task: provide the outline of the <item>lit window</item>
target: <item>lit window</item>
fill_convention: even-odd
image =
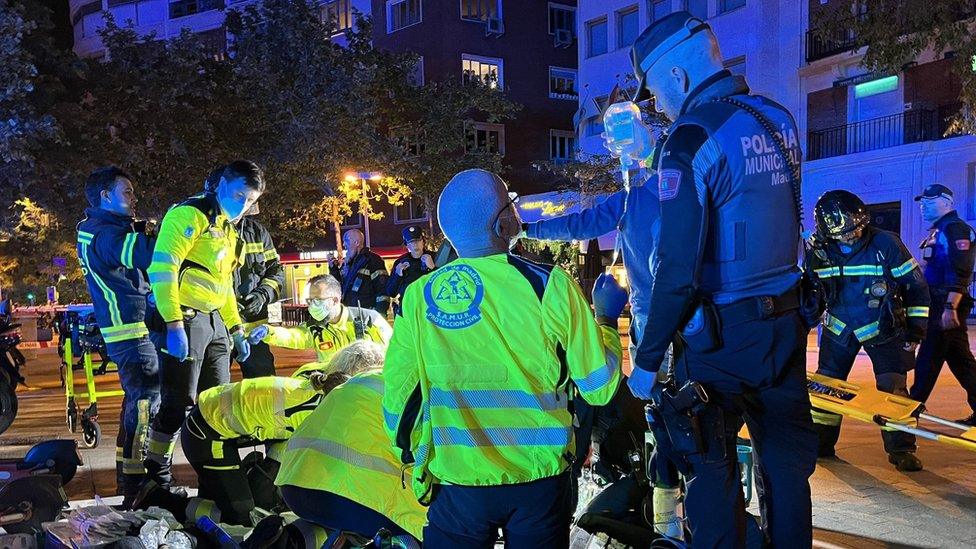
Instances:
[[[575,8],[559,4],[549,3],[549,34],[554,34],[559,30],[568,31],[571,35],[575,35]]]
[[[503,87],[503,63],[501,59],[495,58],[488,58],[466,54],[462,54],[462,82],[480,81],[492,88]]]
[[[604,127],[601,116],[597,116],[588,120],[585,129],[585,133],[587,137],[593,137],[598,136],[604,132]]]
[[[578,100],[578,94],[576,82],[577,78],[577,71],[574,69],[568,69],[553,67],[549,67],[549,97],[555,99],[559,99]]]
[[[343,32],[352,28],[353,23],[351,7],[351,0],[332,0],[322,4],[322,18],[323,22],[331,22],[336,33]]]
[[[224,6],[220,0],[179,0],[169,3],[169,15],[170,19],[186,16],[210,10],[220,9]]]
[[[400,223],[413,222],[426,220],[428,216],[422,200],[417,197],[411,197],[403,201],[403,204],[396,206],[394,216],[395,216],[394,223]]]
[[[504,137],[504,124],[474,123],[466,136],[466,151],[470,153],[495,154],[505,154]]]
[[[550,130],[550,159],[557,163],[561,163],[570,161],[575,157],[576,145],[576,136],[574,132],[561,130]]]
[[[387,0],[387,20],[388,34],[406,27],[414,25],[422,22],[422,13],[421,0]]]
[[[607,53],[607,20],[604,18],[596,21],[588,22],[586,26],[587,30],[587,36],[588,58]]]
[[[501,0],[460,0],[461,19],[477,21],[486,21],[489,19],[496,19],[500,18],[500,6]]]
[[[636,39],[639,33],[639,11],[635,7],[627,11],[617,13],[617,32],[618,40],[617,47],[622,48],[631,46]]]

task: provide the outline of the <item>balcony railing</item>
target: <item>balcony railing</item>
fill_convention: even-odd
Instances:
[[[946,105],[937,109],[915,109],[896,114],[830,128],[808,132],[808,160],[814,160],[898,146],[918,142],[941,139],[947,127],[946,118],[955,113],[959,106]]]

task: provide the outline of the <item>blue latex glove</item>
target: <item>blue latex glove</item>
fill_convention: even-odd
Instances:
[[[250,355],[250,343],[245,335],[243,330],[237,330],[232,335],[234,349],[237,354],[236,359],[239,363],[247,361]]]
[[[252,330],[248,336],[248,340],[251,345],[257,344],[266,338],[270,331],[268,325],[262,324]]]
[[[656,382],[657,372],[652,372],[635,366],[632,371],[627,383],[633,395],[638,399],[647,401],[651,399],[652,393]]]
[[[617,282],[615,278],[609,274],[602,274],[596,279],[592,292],[592,299],[596,315],[614,320],[618,320],[627,302],[628,294]]]
[[[166,342],[166,347],[165,352],[180,361],[184,361],[188,355],[188,338],[185,330],[183,326],[176,327],[170,326],[167,327]]]

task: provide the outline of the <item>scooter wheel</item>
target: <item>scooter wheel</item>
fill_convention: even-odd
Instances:
[[[6,375],[0,372],[0,434],[8,429],[13,422],[17,414],[18,408],[18,404],[15,389],[15,385],[10,381]]]
[[[7,533],[14,534],[32,534],[42,532],[42,523],[53,521],[57,519],[63,506],[67,503],[61,495],[57,485],[49,482],[37,481],[42,477],[26,477],[12,481],[0,490],[0,514],[7,509],[17,513],[26,503],[30,510],[29,517],[26,521],[3,525]]]
[[[97,447],[101,436],[101,430],[100,425],[96,422],[90,422],[83,425],[83,443],[86,448],[92,449]]]

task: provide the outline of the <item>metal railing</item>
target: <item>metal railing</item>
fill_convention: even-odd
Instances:
[[[941,139],[946,127],[946,122],[942,116],[945,111],[941,107],[939,110],[929,109],[918,109],[868,120],[820,130],[808,132],[808,159],[814,160],[892,147],[917,142]]]
[[[844,20],[844,25],[841,29],[834,32],[831,36],[825,37],[820,36],[818,29],[809,29],[806,34],[806,59],[808,63],[850,50],[856,45],[857,38],[853,28],[853,23],[859,19],[863,19],[866,15],[858,15]]]
[[[288,305],[282,304],[282,320],[281,324],[285,326],[295,326],[310,319],[308,312],[307,307],[303,305]]]

